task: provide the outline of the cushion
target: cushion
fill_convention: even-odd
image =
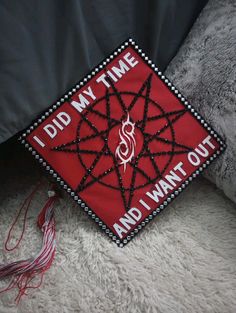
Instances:
[[[167,69],[165,73],[188,99],[199,112],[226,141],[227,148],[224,154],[205,171],[204,175],[208,178],[224,191],[227,196],[236,202],[236,131],[236,112],[235,108],[236,96],[235,92],[236,72],[236,18],[235,20],[236,10],[235,1],[231,0],[227,0],[223,2],[214,0],[209,2],[200,15],[184,44]]]

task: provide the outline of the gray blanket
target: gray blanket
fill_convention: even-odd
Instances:
[[[205,172],[205,176],[215,183],[224,191],[226,195],[236,202],[236,92],[236,0],[211,0],[203,10],[182,47],[167,69],[166,74],[180,90],[215,129],[226,141],[228,147],[225,153]]]

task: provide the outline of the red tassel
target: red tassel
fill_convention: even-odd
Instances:
[[[49,269],[53,261],[56,249],[55,232],[54,205],[59,196],[53,191],[48,191],[49,198],[39,214],[37,220],[37,224],[43,233],[43,237],[42,248],[36,257],[18,261],[5,265],[0,265],[0,279],[12,276],[10,283],[6,288],[0,291],[0,293],[7,291],[13,288],[18,288],[19,292],[15,300],[18,304],[23,295],[26,294],[27,289],[35,289],[40,287],[42,283],[44,273]],[[5,244],[5,248],[7,251],[11,251],[17,248],[23,237],[25,229],[27,213],[33,197],[35,193],[41,184],[40,182],[24,202],[17,215],[9,231]],[[14,247],[9,249],[7,245],[9,241],[11,233],[21,214],[24,207],[25,209],[22,233]],[[34,285],[30,285],[36,276],[40,276],[40,280],[38,284]]]

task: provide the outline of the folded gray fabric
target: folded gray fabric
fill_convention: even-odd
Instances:
[[[175,0],[153,0],[145,1],[137,0],[127,1],[123,0],[109,1],[105,0],[95,1],[34,0],[30,1],[26,0],[0,0],[0,113],[0,143],[22,130],[26,127],[63,94],[100,62],[128,37],[133,37],[158,65],[161,69],[165,68],[176,53],[196,18],[207,0],[193,0],[189,1]]]
[[[202,115],[226,141],[228,147],[223,155],[215,162],[211,165],[204,175],[212,181],[225,192],[225,194],[236,203],[236,92],[236,7],[236,2],[233,0],[219,1],[213,0],[208,2],[195,24],[182,47],[167,69],[166,74]]]

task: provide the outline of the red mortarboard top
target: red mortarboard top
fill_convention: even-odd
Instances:
[[[96,223],[121,247],[125,244],[164,208],[225,149],[226,145],[220,137],[189,103],[185,98],[159,70],[131,38],[130,39],[125,42],[52,106],[20,137],[21,141],[58,182]]]

